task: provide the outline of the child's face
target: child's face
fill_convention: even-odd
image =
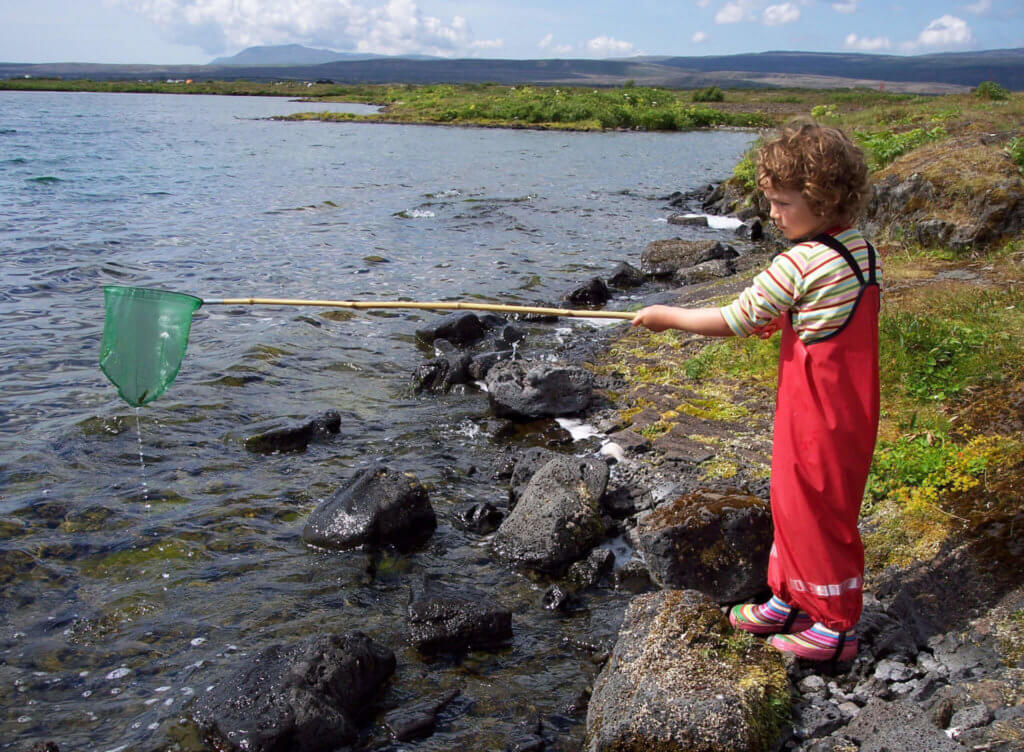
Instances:
[[[812,237],[820,233],[834,224],[833,219],[814,214],[806,200],[798,190],[782,189],[769,186],[763,188],[763,193],[770,203],[770,217],[787,239],[792,241]]]

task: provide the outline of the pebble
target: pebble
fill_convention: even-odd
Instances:
[[[903,663],[886,659],[879,661],[875,669],[874,677],[883,681],[892,682],[906,682],[914,677],[915,671]]]
[[[960,731],[987,725],[992,719],[992,714],[983,703],[978,703],[964,708],[954,713],[950,721],[950,726]]]

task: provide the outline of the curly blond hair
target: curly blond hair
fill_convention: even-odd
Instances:
[[[786,125],[778,136],[762,145],[758,155],[756,178],[758,187],[799,191],[817,216],[834,218],[843,223],[853,223],[861,213],[869,198],[868,170],[863,152],[840,130],[806,121],[796,121]]]

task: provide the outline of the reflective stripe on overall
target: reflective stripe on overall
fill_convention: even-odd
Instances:
[[[857,522],[876,439],[879,413],[878,332],[879,295],[875,250],[868,244],[870,270],[867,280],[849,250],[829,234],[813,238],[842,254],[862,285],[853,309],[842,329],[820,340],[805,345],[797,336],[790,317],[784,317],[780,354],[771,474],[771,504],[775,533],[767,580],[774,593],[837,632],[852,629],[861,615],[864,555]]]

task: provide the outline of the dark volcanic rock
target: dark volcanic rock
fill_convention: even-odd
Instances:
[[[464,347],[474,344],[484,337],[486,329],[484,322],[475,314],[471,312],[458,312],[441,317],[439,321],[423,328],[416,330],[416,337],[427,345],[438,339],[445,339],[460,347]]]
[[[468,505],[458,511],[458,524],[463,528],[478,534],[485,535],[494,531],[500,524],[504,517],[504,513],[492,504],[488,502],[481,502]]]
[[[607,302],[610,296],[609,290],[605,282],[599,276],[591,279],[567,293],[563,298],[564,301],[573,305],[602,305]]]
[[[673,214],[668,217],[668,223],[674,225],[708,227],[708,222],[707,216],[703,215],[683,214]]]
[[[735,258],[738,254],[735,249],[720,242],[708,240],[683,240],[677,238],[653,241],[643,251],[641,259],[643,269],[653,275],[661,277],[673,275],[679,269],[691,267],[704,262],[712,260]]]
[[[580,558],[602,539],[605,531],[600,501],[607,487],[609,471],[606,464],[598,460],[559,456],[549,461],[531,478],[518,503],[499,528],[492,542],[496,551],[509,560],[541,571],[557,571]]]
[[[434,731],[437,715],[460,694],[460,690],[452,690],[436,698],[399,708],[386,714],[384,720],[385,724],[396,740],[401,741],[407,741],[428,736]]]
[[[544,363],[526,363],[522,361],[506,361],[497,364],[487,373],[486,384],[490,401],[495,413],[501,416],[519,419],[529,419],[577,414],[585,409],[592,400],[594,375],[582,368],[570,366],[560,366]]]
[[[722,647],[733,634],[723,614],[707,599],[692,591],[660,591],[632,599],[611,656],[595,682],[586,720],[585,752],[649,752],[653,750],[686,750],[690,752],[736,752],[769,749],[774,741],[770,721],[772,703],[788,701],[789,687],[781,655],[761,642],[751,640],[748,648],[732,656]],[[758,686],[757,692],[744,691],[743,686]]]
[[[244,444],[247,450],[259,453],[288,452],[300,452],[305,450],[311,441],[335,435],[340,432],[341,416],[337,411],[329,411],[305,421],[287,423],[270,427],[245,439]]]
[[[620,262],[613,270],[607,281],[609,285],[618,288],[633,288],[643,285],[646,281],[646,275],[640,270],[626,262]]]
[[[459,652],[474,648],[492,648],[503,644],[512,638],[511,612],[505,609],[489,608],[480,604],[452,598],[428,598],[413,602],[409,608],[409,633],[412,644],[423,653],[450,652]]]
[[[410,474],[394,472],[382,465],[376,465],[360,471],[330,498],[312,512],[301,535],[307,543],[323,547],[346,549],[366,544],[379,545],[394,545],[401,548],[417,545],[430,537],[436,527],[436,518],[426,491],[416,478]]]
[[[208,744],[217,750],[260,752],[275,752],[286,749],[295,752],[328,752],[356,741],[359,727],[374,697],[395,669],[395,655],[358,631],[341,636],[320,635],[287,647],[276,645],[266,649],[235,674],[217,683],[211,691],[200,694],[191,714]]]
[[[438,339],[434,341],[435,350],[440,354],[433,359],[419,366],[414,374],[414,390],[417,394],[426,391],[442,390],[447,391],[454,385],[467,383],[473,377],[471,372],[474,359],[467,353],[459,351],[454,344],[444,339]]]
[[[735,273],[735,267],[731,259],[717,259],[699,263],[694,266],[677,270],[673,276],[673,281],[680,285],[688,285],[699,284],[710,280],[728,277]]]
[[[735,235],[740,238],[756,241],[760,240],[764,237],[764,232],[762,222],[760,218],[756,216],[747,220],[735,230]]]
[[[886,702],[873,698],[845,729],[843,733],[858,742],[860,752],[920,752],[963,752],[964,748],[949,738],[944,732],[933,725],[918,704],[906,702]]]
[[[772,536],[772,527],[768,503],[738,491],[727,494],[699,491],[660,506],[637,524],[640,548],[654,580],[663,587],[700,590],[718,603],[732,603],[755,596],[764,588]]]
[[[512,359],[512,350],[499,350],[481,353],[473,356],[468,367],[468,374],[471,379],[478,381],[483,381],[492,368],[499,362]]]
[[[556,452],[539,447],[532,447],[521,453],[515,461],[510,480],[509,495],[509,508],[513,509],[529,482],[539,469],[552,460],[563,455]]]

